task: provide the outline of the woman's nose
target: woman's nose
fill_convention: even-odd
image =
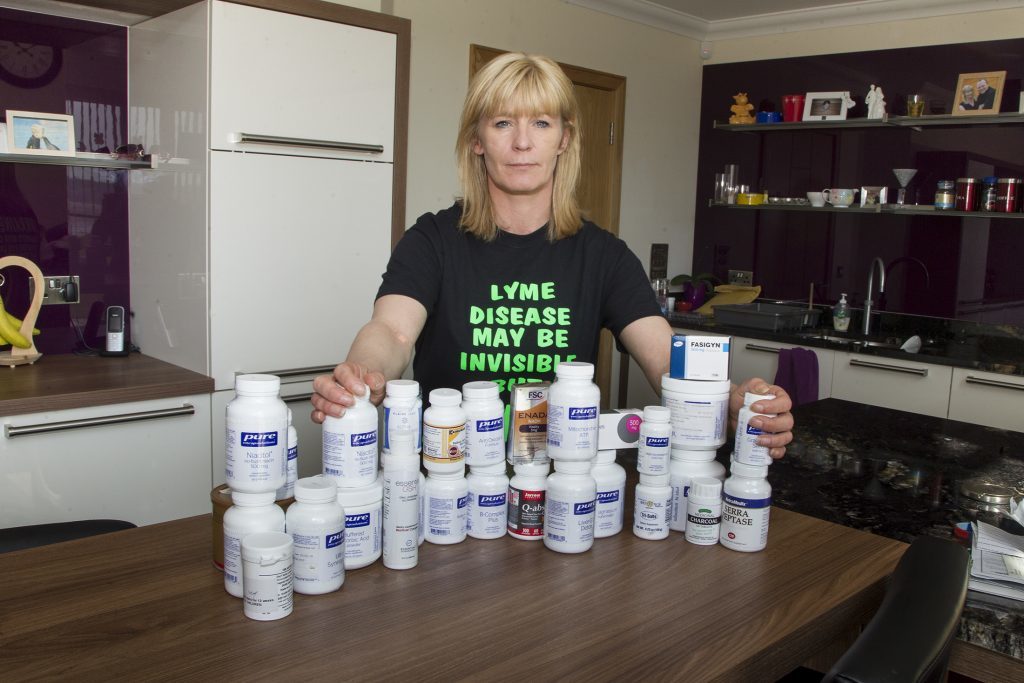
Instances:
[[[529,135],[528,127],[524,126],[518,126],[513,140],[514,147],[518,150],[529,150],[532,146],[532,142]]]

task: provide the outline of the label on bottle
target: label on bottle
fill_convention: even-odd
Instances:
[[[549,399],[547,434],[547,443],[549,450],[549,458],[552,454],[549,449],[557,449],[555,455],[563,453],[597,451],[598,421],[598,406],[567,406],[552,404]]]
[[[743,498],[726,493],[723,498],[721,537],[723,544],[738,549],[758,550],[766,546],[769,524],[771,498],[757,499]]]
[[[421,439],[422,411],[417,405],[384,407],[384,420],[383,449],[390,454],[391,440],[395,434],[404,431],[411,431],[415,436],[415,451],[420,452],[422,445]]]
[[[376,428],[366,431],[353,431],[350,426],[340,423],[337,431],[327,429],[323,430],[323,473],[333,478],[346,480],[351,483],[371,483],[377,478],[378,460],[377,433]]]
[[[433,425],[423,422],[423,457],[425,461],[444,464],[463,462],[466,444],[466,429],[464,423],[455,425]]]
[[[426,503],[427,521],[427,538],[459,538],[464,536],[467,520],[468,495],[458,496],[459,497],[437,496],[429,496]]]
[[[721,504],[695,503],[692,499],[688,499],[688,503],[685,536],[686,540],[692,543],[703,545],[710,545],[718,543],[722,517]]]
[[[347,568],[368,563],[380,555],[382,548],[382,516],[380,508],[364,513],[346,514],[345,560]]]
[[[510,533],[522,536],[542,538],[544,533],[545,503],[545,490],[521,490],[510,486],[508,492],[507,528]]]
[[[572,545],[592,541],[594,537],[594,523],[596,507],[596,500],[571,502],[555,499],[548,497],[545,508],[544,531],[546,538],[554,542]]]
[[[470,506],[467,521],[467,530],[471,535],[482,538],[503,536],[506,532],[507,522],[507,492],[496,494],[477,494],[471,490],[469,494]]]
[[[669,529],[669,517],[671,506],[671,495],[663,501],[649,496],[642,496],[637,494],[635,503],[634,526],[639,535],[655,535],[666,534]]]
[[[618,488],[607,491],[598,491],[596,500],[595,535],[601,537],[615,534],[621,530],[623,524],[624,512],[622,501],[623,489]]]
[[[716,447],[725,443],[728,412],[728,396],[704,400],[685,400],[669,396],[667,391],[664,397],[664,404],[671,409],[671,443],[679,445],[704,446]]]
[[[331,584],[344,575],[345,529],[341,528],[326,532],[314,530],[305,532],[301,527],[290,531],[293,541],[294,573],[295,588],[299,592],[304,592],[303,588],[313,589],[324,584]]]
[[[285,483],[287,472],[286,424],[280,424],[268,419],[233,419],[229,417],[225,425],[225,461],[227,482],[233,489],[244,491],[275,490]]]
[[[498,463],[505,459],[504,425],[504,419],[502,415],[494,419],[471,419],[467,421],[467,437],[466,441],[467,453],[467,463],[478,466]]]

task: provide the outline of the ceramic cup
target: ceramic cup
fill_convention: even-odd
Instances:
[[[778,112],[771,112],[764,111],[756,113],[756,123],[779,123],[782,119],[782,115]]]
[[[825,201],[837,208],[845,208],[851,206],[858,190],[854,189],[844,189],[832,188],[823,190],[822,194]]]
[[[793,122],[800,121],[802,118],[805,100],[805,96],[801,94],[793,94],[782,96],[784,121],[789,122]]]
[[[824,194],[821,192],[807,192],[806,195],[812,207],[824,207],[826,202],[825,201]]]

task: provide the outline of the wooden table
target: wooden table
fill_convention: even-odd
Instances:
[[[210,516],[202,516],[0,556],[0,677],[10,682],[36,678],[128,680],[394,680],[403,675],[416,680],[642,680],[648,678],[688,680],[771,681],[794,668],[868,618],[880,602],[885,580],[906,547],[902,543],[783,510],[773,510],[768,548],[754,554],[690,545],[676,532],[663,542],[641,541],[628,531],[597,542],[592,551],[579,555],[559,555],[532,541],[470,539],[456,546],[421,546],[420,566],[410,571],[389,571],[380,564],[347,573],[342,591],[322,596],[296,596],[295,612],[281,621],[257,622],[244,618],[241,601],[225,594],[221,575],[210,562]]]

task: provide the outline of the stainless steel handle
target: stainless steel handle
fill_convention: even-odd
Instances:
[[[125,423],[195,414],[195,407],[190,404],[184,404],[180,407],[154,410],[123,414],[39,424],[18,426],[6,424],[4,428],[5,436],[9,438],[81,428]]]
[[[764,346],[756,344],[747,343],[744,347],[748,350],[758,351],[771,353],[778,354],[780,351],[780,349],[771,347]]]
[[[1008,382],[967,375],[964,382],[971,384],[978,384],[987,386],[991,386],[1016,390],[1020,391],[1024,391],[1024,385]]]
[[[310,392],[311,393],[300,394],[284,397],[282,397],[283,402],[288,403],[292,403],[306,401],[310,400],[314,393]]]
[[[918,368],[878,363],[856,359],[850,359],[849,364],[853,366],[884,370],[894,372],[918,375],[925,378],[928,374],[928,368]]]
[[[282,378],[316,374],[328,374],[332,373],[336,366],[334,365],[320,366],[279,370],[261,370],[253,373],[243,372],[236,373],[236,375],[247,374],[265,374],[274,375]]]
[[[385,151],[383,145],[348,142],[287,137],[245,133],[234,133],[229,136],[230,143],[253,143],[326,149],[338,151],[365,152],[366,153],[381,154]]]

